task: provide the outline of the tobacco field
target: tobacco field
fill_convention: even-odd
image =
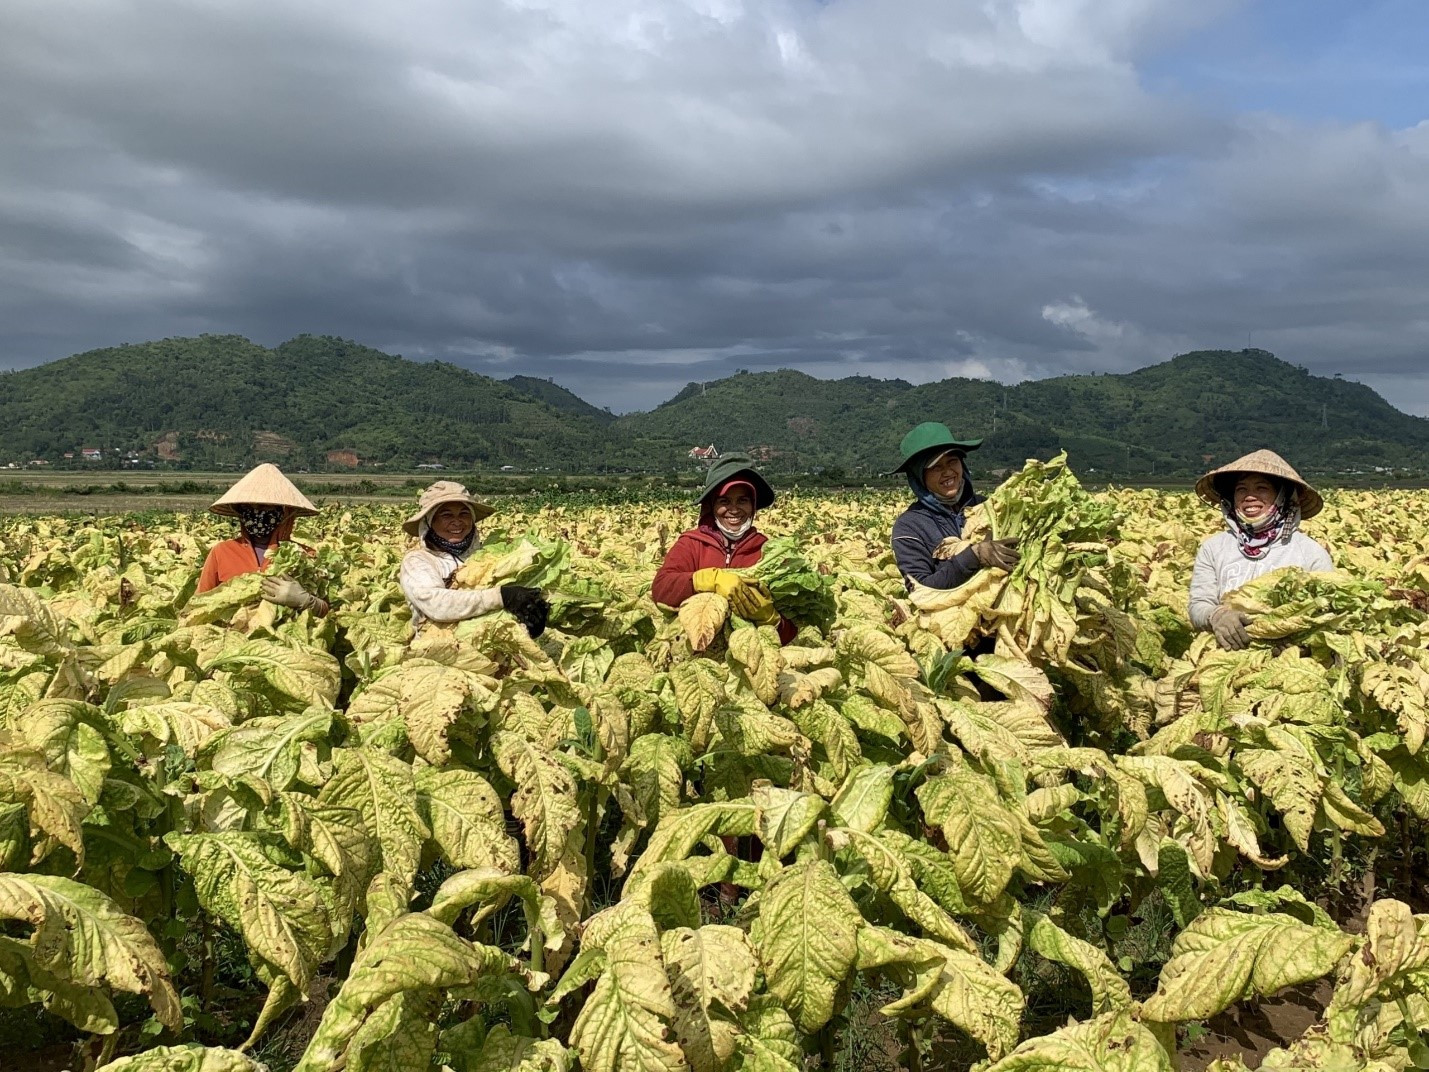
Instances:
[[[696,595],[677,615],[653,604],[648,586],[667,546],[695,520],[689,504],[507,501],[480,527],[488,549],[465,567],[463,583],[535,583],[552,598],[551,627],[535,641],[505,612],[423,631],[414,643],[397,579],[405,508],[329,505],[296,527],[314,557],[283,549],[283,565],[334,603],[324,620],[259,602],[256,576],[191,597],[205,550],[233,527],[207,514],[0,519],[0,1025],[6,1067],[43,1045],[87,1072],[423,1072],[788,1072],[800,1068],[1171,1071],[1207,1022],[1295,986],[1323,996],[1308,1030],[1258,1059],[1264,1068],[1380,1072],[1429,1067],[1429,926],[1424,887],[1429,805],[1429,494],[1336,491],[1304,530],[1332,550],[1337,574],[1271,574],[1234,597],[1255,615],[1250,649],[1226,653],[1185,621],[1194,550],[1220,518],[1189,495],[1127,489],[1091,494],[1057,461],[1027,466],[976,511],[971,530],[1021,538],[1023,559],[1012,575],[988,570],[954,592],[904,591],[887,545],[901,494],[787,495],[757,519],[779,561],[769,587],[801,631],[792,643],[735,619],[718,594]]]

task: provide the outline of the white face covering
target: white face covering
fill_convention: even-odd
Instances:
[[[724,523],[716,519],[716,526],[722,534],[732,541],[740,539],[752,528],[753,518],[749,517],[744,520],[741,525],[734,529],[726,527]]]

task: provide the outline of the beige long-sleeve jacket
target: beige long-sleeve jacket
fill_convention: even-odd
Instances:
[[[444,623],[456,622],[502,609],[500,588],[470,589],[452,589],[448,587],[449,580],[467,556],[460,558],[452,554],[435,552],[422,545],[407,552],[402,561],[399,573],[399,584],[411,607],[414,635],[427,620]],[[479,549],[479,543],[473,543],[472,552]]]

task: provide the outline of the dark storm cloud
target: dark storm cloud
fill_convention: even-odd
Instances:
[[[599,403],[622,409],[655,404],[686,383],[743,368],[799,367],[819,375],[869,374],[923,380],[961,374],[1016,378],[1069,371],[1129,369],[1198,346],[1264,346],[1317,370],[1385,378],[1411,373],[1429,341],[1419,280],[1429,277],[1429,128],[1392,131],[1373,123],[1322,125],[1216,113],[1144,88],[1137,65],[1157,48],[1230,7],[1154,0],[752,4],[729,0],[478,3],[17,2],[0,12],[0,355],[22,365],[92,346],[203,331],[239,332],[270,345],[302,331],[340,334],[412,357],[443,357],[495,375],[550,375]],[[1398,381],[1400,403],[1429,409],[1429,399]]]

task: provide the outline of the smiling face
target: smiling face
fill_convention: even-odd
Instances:
[[[432,530],[436,535],[449,542],[456,543],[464,539],[474,528],[474,522],[471,511],[466,505],[459,503],[445,503],[438,507],[432,516],[430,524]]]
[[[962,484],[964,472],[962,456],[949,450],[933,460],[932,464],[926,467],[923,472],[924,485],[934,494],[942,498],[950,498],[958,494]]]
[[[737,529],[753,516],[755,509],[754,498],[746,487],[733,487],[725,494],[721,495],[715,500],[713,511],[715,519],[724,527],[732,530]]]
[[[1233,489],[1233,505],[1237,514],[1246,519],[1253,521],[1265,516],[1273,509],[1279,490],[1274,481],[1267,477],[1259,474],[1244,474],[1237,479]]]

